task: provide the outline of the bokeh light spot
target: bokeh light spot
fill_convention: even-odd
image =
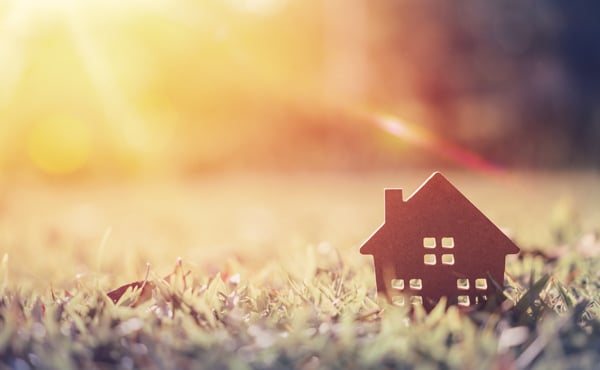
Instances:
[[[91,149],[91,133],[88,126],[83,122],[73,117],[52,117],[40,121],[32,127],[29,133],[27,148],[29,157],[37,168],[48,174],[60,175],[73,173],[83,168],[89,160]]]

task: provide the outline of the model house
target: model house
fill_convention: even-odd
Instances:
[[[447,296],[449,304],[468,306],[479,304],[504,284],[505,255],[518,253],[520,249],[441,174],[436,172],[405,201],[401,189],[385,189],[385,222],[359,249],[362,254],[373,255],[378,292],[397,304],[418,303],[423,304],[426,310],[432,309],[442,296]]]

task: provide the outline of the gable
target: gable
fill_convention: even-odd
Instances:
[[[520,249],[478,209],[441,174],[437,171],[428,179],[405,201],[396,197],[388,199],[386,191],[386,215],[384,224],[360,247],[361,254],[383,254],[391,248],[400,253],[406,252],[406,246],[401,246],[397,243],[405,243],[409,245],[418,243],[418,238],[426,235],[438,237],[460,235],[462,240],[472,245],[473,251],[480,249],[483,244],[494,248],[488,252],[496,252],[504,255],[518,253]],[[389,209],[400,209],[401,212],[395,210],[392,218],[387,214]],[[390,201],[396,202],[390,205]]]
[[[496,250],[505,254],[517,254],[520,250],[509,237],[505,234],[474,205],[452,184],[439,172],[434,174],[412,195],[407,199],[405,209],[412,217],[405,222],[416,226],[416,230],[426,230],[434,233],[445,234],[451,233],[472,240],[473,245],[484,241]]]

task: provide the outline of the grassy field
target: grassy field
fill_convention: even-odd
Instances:
[[[409,194],[430,174],[423,171],[361,175],[228,175],[169,182],[153,181],[40,185],[29,181],[5,181],[0,188],[0,310],[0,367],[21,369],[36,368],[204,368],[208,369],[433,368],[595,368],[600,361],[600,313],[598,293],[600,286],[600,175],[593,173],[514,174],[502,177],[447,172],[448,176],[480,209],[517,241],[526,253],[507,260],[505,301],[478,311],[443,310],[441,305],[428,316],[416,308],[390,306],[376,297],[372,261],[358,253],[358,247],[383,220],[383,187],[403,187]],[[105,292],[134,281],[143,281],[143,288],[124,294],[115,305]]]

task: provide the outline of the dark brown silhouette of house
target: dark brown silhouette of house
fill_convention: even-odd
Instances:
[[[404,202],[402,189],[385,189],[385,222],[360,248],[361,254],[374,255],[377,290],[395,304],[422,303],[427,311],[431,310],[443,295],[448,298],[448,303],[469,306],[482,303],[504,283],[505,255],[518,253],[520,249],[441,174],[436,171]]]

